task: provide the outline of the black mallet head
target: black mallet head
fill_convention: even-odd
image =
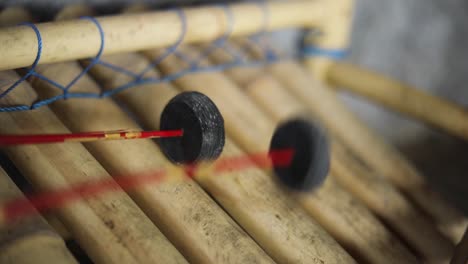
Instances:
[[[271,141],[270,147],[270,151],[285,149],[290,149],[294,152],[292,160],[289,166],[274,166],[274,171],[281,183],[292,189],[302,191],[309,191],[320,186],[324,181],[328,173],[330,165],[330,147],[325,132],[320,127],[313,123],[302,119],[294,119],[281,124],[276,130]]]
[[[198,92],[183,92],[170,100],[161,114],[160,130],[164,130],[183,129],[183,137],[163,138],[160,141],[161,149],[168,159],[176,163],[191,163],[204,160],[213,160],[219,157],[223,149],[225,140],[224,121],[222,116],[215,104],[209,98],[203,94]]]

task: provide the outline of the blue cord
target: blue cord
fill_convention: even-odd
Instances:
[[[337,60],[341,60],[347,57],[349,53],[348,49],[327,49],[321,48],[311,45],[303,47],[302,51],[302,55],[308,57],[326,57]]]
[[[258,67],[275,62],[281,59],[270,47],[266,47],[255,37],[263,37],[266,33],[269,21],[269,12],[263,1],[261,6],[264,13],[264,21],[262,29],[258,35],[252,38],[252,42],[262,48],[265,54],[263,59],[259,60],[247,60],[242,54],[242,50],[238,50],[231,47],[227,41],[231,35],[233,30],[234,18],[232,11],[227,5],[220,5],[226,13],[229,26],[225,34],[214,41],[206,49],[202,50],[195,60],[178,51],[178,47],[182,44],[187,32],[187,21],[185,13],[182,9],[174,9],[181,21],[181,33],[178,39],[174,44],[167,48],[165,52],[153,60],[145,69],[140,72],[136,73],[119,66],[100,60],[105,47],[105,32],[97,19],[93,17],[81,17],[94,23],[99,32],[101,41],[98,53],[83,70],[66,85],[64,86],[36,72],[35,69],[39,62],[42,54],[43,41],[40,33],[37,27],[31,23],[25,23],[20,25],[28,26],[32,28],[36,34],[38,46],[36,58],[27,73],[0,94],[0,99],[4,97],[29,77],[33,76],[38,78],[61,90],[64,93],[35,102],[29,106],[27,105],[2,106],[0,100],[0,112],[8,112],[32,110],[52,103],[60,100],[64,100],[72,98],[92,98],[97,99],[109,97],[128,89],[144,84],[152,83],[154,84],[171,82],[178,78],[190,74],[201,72],[217,72],[240,66],[245,67]],[[71,92],[71,88],[96,65],[106,67],[116,72],[132,77],[133,80],[116,88],[99,93],[89,93]],[[157,66],[170,55],[173,55],[188,63],[189,67],[172,74],[160,77],[143,77],[146,73]],[[199,66],[200,62],[205,59],[213,52],[219,48],[223,49],[231,55],[233,60],[224,64],[208,66]]]

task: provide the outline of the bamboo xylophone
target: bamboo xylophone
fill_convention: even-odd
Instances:
[[[349,127],[357,131],[368,131],[335,98],[333,92],[311,78],[304,67],[294,62],[282,62],[255,69],[237,68],[224,72],[211,72],[186,75],[166,84],[147,84],[118,94],[115,99],[85,100],[64,100],[29,112],[0,113],[0,134],[71,132],[146,128],[159,129],[160,115],[168,101],[182,91],[199,91],[211,97],[225,118],[226,140],[222,158],[268,150],[271,135],[277,125],[287,119],[298,115],[322,123],[327,129],[333,142],[331,172],[324,185],[317,192],[297,194],[283,188],[274,181],[271,172],[256,168],[228,173],[219,177],[196,177],[192,180],[145,186],[127,192],[123,190],[75,202],[56,210],[54,214],[90,258],[97,263],[275,263],[417,263],[423,261],[430,263],[448,262],[455,249],[454,240],[462,235],[467,220],[428,189],[422,178],[399,154],[370,133],[353,133],[354,138],[344,132]],[[168,161],[154,142],[149,140],[72,143],[57,145],[19,146],[4,148],[5,152],[28,180],[39,190],[52,190],[92,180],[111,179],[112,175],[139,173],[164,168],[175,178],[186,177],[185,172]],[[174,43],[180,34],[180,19],[174,11],[142,14],[136,13],[99,19],[106,32],[105,60],[129,70],[143,69],[163,52],[160,48]],[[89,61],[64,61],[94,56],[100,40],[95,28],[86,21],[72,21],[39,25],[43,39],[47,41],[41,61],[57,63],[38,65],[36,71],[63,84],[78,74]],[[315,1],[292,1],[292,3],[267,3],[270,16],[267,30],[288,26],[319,26],[326,20],[318,7],[332,13],[331,5]],[[7,70],[30,65],[36,54],[35,37],[29,29],[0,28],[0,43],[9,43],[12,37],[19,38],[21,45],[0,45],[1,79],[18,79],[18,73]],[[202,7],[185,11],[187,27],[186,42],[206,42],[222,35],[226,30],[229,19],[221,8]],[[95,92],[112,89],[128,81],[129,77],[97,65],[72,88],[82,92]],[[239,4],[231,6],[235,22],[231,35],[244,35],[263,29],[264,10],[257,4]],[[31,78],[6,97],[10,104],[56,95],[57,91],[49,83],[37,78]],[[58,243],[59,248],[49,248],[47,243],[37,245],[42,238],[28,240],[32,254],[43,246],[45,251],[63,256],[56,263],[74,262],[56,235],[51,243]],[[170,56],[145,75],[156,76],[175,72],[186,63],[176,56]],[[0,248],[7,246],[14,251],[0,251],[0,257],[13,263],[20,262],[25,245],[2,240],[4,236],[0,231]],[[25,12],[7,10],[0,13],[0,21],[15,22],[30,20]],[[91,14],[85,7],[72,10],[67,9],[58,15],[59,19]],[[199,53],[199,46],[185,45],[178,50],[187,55]],[[213,63],[227,59],[221,50],[209,56]],[[71,29],[83,31],[81,40],[68,33]],[[139,125],[121,109],[122,104],[138,120]],[[62,50],[63,40],[72,41],[72,46]],[[239,39],[231,44],[235,47],[246,40]],[[164,37],[152,35],[164,31]],[[1,170],[0,175],[12,187]],[[136,50],[145,50],[141,53],[128,53]],[[314,89],[314,96],[308,93],[308,89]],[[329,71],[334,65],[327,63]],[[246,57],[259,55],[253,52]],[[204,31],[197,30],[203,24]]]

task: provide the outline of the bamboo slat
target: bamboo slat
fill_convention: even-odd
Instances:
[[[319,238],[324,235],[322,231],[317,229],[313,222],[266,174],[259,169],[254,168],[244,171],[233,171],[225,175],[212,175],[204,178],[199,182],[228,212],[265,250],[273,259],[280,263],[306,263],[313,259],[322,260],[320,251],[316,248],[318,243],[327,243]],[[159,118],[165,104],[179,92],[172,84],[153,84],[140,86],[131,91],[123,92],[116,97],[132,110],[145,126],[151,129],[157,129],[159,125]],[[124,54],[120,55],[107,56],[105,60],[110,63],[137,72],[146,68],[149,61],[140,54]],[[116,73],[108,68],[96,66],[92,71],[93,75],[105,88],[110,89],[117,87],[131,80],[128,76]],[[234,156],[245,155],[227,135],[225,147],[220,159],[228,158]],[[159,75],[155,70],[150,70],[145,77],[155,77]]]
[[[187,28],[184,37],[184,43],[211,41],[223,35],[230,29],[231,35],[248,35],[264,29],[270,30],[288,27],[297,27],[318,25],[326,15],[327,11],[322,5],[325,1],[294,0],[286,2],[269,2],[264,4],[254,3],[241,3],[229,5],[229,13],[222,7],[214,6],[184,9]],[[175,43],[183,33],[181,16],[177,12],[171,10],[145,13],[141,14],[132,14],[102,17],[98,18],[105,36],[105,47],[103,53],[108,54],[154,48],[166,47]],[[36,26],[41,33],[43,45],[40,63],[62,62],[68,60],[81,59],[96,56],[99,50],[101,39],[97,26],[91,21],[83,19],[69,21],[41,23]],[[9,27],[0,29],[0,70],[12,69],[30,66],[36,58],[38,45],[36,36],[33,30],[25,25],[21,27]]]
[[[357,94],[396,111],[413,117],[428,124],[448,132],[465,140],[468,140],[468,112],[460,106],[438,97],[432,95],[419,89],[410,86],[384,76],[348,63],[340,62],[335,62],[329,69],[327,73],[327,81],[333,86]]]
[[[161,230],[191,262],[202,263],[241,262],[256,261],[262,263],[270,263],[270,259],[260,247],[253,241],[237,225],[207,194],[192,181],[188,180],[181,182],[172,182],[156,185],[147,185],[133,191],[129,194]],[[107,170],[114,175],[142,173],[163,170],[173,172],[169,176],[175,178],[186,177],[182,170],[177,168],[167,161],[155,143],[149,140],[131,140],[133,141],[96,142],[84,144],[86,147]],[[90,100],[73,100],[56,102],[51,107],[63,122],[73,131],[89,131],[131,129],[139,130],[138,126],[113,102],[109,99],[103,99],[98,102]],[[37,71],[61,83],[68,81],[81,72],[81,67],[76,63],[60,63],[40,66]],[[100,88],[87,75],[74,85],[75,91],[90,92],[99,92]],[[50,96],[57,91],[47,83],[36,79],[32,85],[41,95]]]
[[[44,219],[41,216],[37,215],[28,219],[24,219],[11,223],[6,223],[0,226],[0,263],[9,264],[7,263],[15,264],[38,263],[38,264],[53,263],[78,263],[66,247],[64,242],[57,233],[54,232]],[[0,203],[15,199],[25,198],[20,191],[2,168],[0,166]]]

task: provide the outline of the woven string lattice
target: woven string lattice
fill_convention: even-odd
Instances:
[[[248,45],[243,45],[239,48],[233,49],[229,43],[230,31],[230,27],[224,35],[205,46],[195,58],[189,58],[178,50],[185,37],[187,25],[184,12],[180,9],[175,9],[180,18],[182,27],[182,33],[176,43],[166,49],[164,53],[150,63],[147,68],[139,72],[133,72],[116,65],[104,61],[101,57],[105,48],[105,34],[98,20],[93,17],[83,17],[80,19],[86,19],[93,23],[97,27],[101,39],[99,51],[95,57],[90,59],[81,72],[67,84],[63,85],[35,71],[36,67],[40,63],[42,48],[48,44],[44,42],[38,29],[33,23],[24,23],[17,26],[28,26],[35,32],[37,39],[37,54],[34,62],[30,68],[17,80],[12,84],[5,87],[0,83],[0,112],[8,112],[32,110],[49,104],[59,100],[64,100],[74,98],[103,98],[112,96],[117,93],[144,84],[170,82],[178,78],[188,74],[192,74],[200,72],[221,71],[234,67],[254,67],[276,62],[279,60],[296,58],[298,55],[279,56],[280,53],[274,51],[269,44],[269,35],[265,30],[261,30],[258,34],[248,37]],[[98,93],[91,93],[77,92],[73,91],[73,86],[81,77],[85,75],[96,65],[100,65],[131,77],[131,81],[111,90],[102,91]],[[51,97],[41,99],[28,104],[23,104],[11,105],[5,104],[4,98],[29,77],[35,77],[47,82],[61,91],[59,94]],[[158,66],[168,55],[174,55],[185,62],[187,66],[172,74],[159,77],[145,77],[145,73],[151,69]],[[207,66],[203,66],[203,61],[213,52],[218,49],[223,49],[232,59],[224,63]],[[248,49],[254,46],[263,53],[261,57],[256,59],[249,59],[244,53],[242,49]],[[318,55],[329,56],[327,52],[309,47],[303,50],[309,55],[318,56]],[[230,22],[229,25],[233,25],[232,15],[228,6],[219,6],[225,11]],[[268,22],[268,13],[266,8],[264,14],[265,28]]]

